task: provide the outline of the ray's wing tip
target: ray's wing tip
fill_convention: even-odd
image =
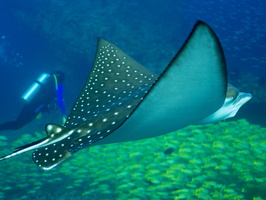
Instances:
[[[227,70],[226,61],[222,45],[219,38],[217,34],[210,25],[203,21],[199,20],[198,20],[195,25],[192,31],[192,34],[195,30],[199,29],[203,30],[205,29],[211,37],[215,40],[217,48],[216,50],[220,52],[220,58],[222,66],[223,75],[225,78],[224,90],[226,94],[227,82],[228,82],[227,77]]]
[[[195,27],[196,27],[200,26],[205,27],[213,31],[214,32],[211,26],[206,22],[201,20],[197,20],[194,26]]]
[[[204,25],[209,26],[207,23],[201,20],[197,20],[195,25]]]
[[[193,33],[196,29],[201,28],[205,29],[209,31],[210,31],[213,36],[214,34],[216,38],[217,36],[215,32],[210,25],[203,21],[199,20],[197,20],[192,31]]]
[[[101,37],[97,37],[97,41],[98,45],[105,45],[111,43],[109,41]]]

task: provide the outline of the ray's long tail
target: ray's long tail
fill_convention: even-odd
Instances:
[[[48,138],[44,138],[42,139],[29,144],[22,146],[16,148],[15,151],[14,151],[10,154],[0,157],[0,161],[13,157],[22,153],[24,153],[41,147],[45,145],[43,144],[46,144],[48,140]]]

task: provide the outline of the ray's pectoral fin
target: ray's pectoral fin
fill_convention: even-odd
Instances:
[[[192,124],[206,117],[214,112],[222,106],[226,95],[227,81],[227,72],[224,54],[218,38],[214,32],[206,23],[199,21],[195,26],[190,35],[183,46],[165,70],[159,77],[142,101],[127,120],[123,123],[121,127],[97,144],[106,144],[114,142],[118,142],[129,141],[153,137],[171,132]]]
[[[93,67],[86,83],[80,95],[74,105],[63,127],[52,125],[48,125],[46,128],[48,135],[56,137],[58,130],[61,135],[61,128],[65,131],[64,137],[60,137],[58,142],[38,149],[33,154],[33,161],[40,167],[46,170],[52,168],[79,150],[93,144],[109,135],[123,123],[127,119],[143,98],[157,78],[157,75],[147,69],[137,62],[123,51],[113,44],[103,39],[99,39]]]

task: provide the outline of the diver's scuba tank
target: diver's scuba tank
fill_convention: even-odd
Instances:
[[[51,75],[52,74],[44,73],[42,74],[41,74],[29,88],[21,97],[23,99],[27,102],[29,103],[38,93],[42,86],[46,84],[48,81]]]

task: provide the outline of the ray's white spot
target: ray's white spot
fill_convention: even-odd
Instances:
[[[47,130],[50,131],[52,130],[53,126],[49,124],[47,127]]]

